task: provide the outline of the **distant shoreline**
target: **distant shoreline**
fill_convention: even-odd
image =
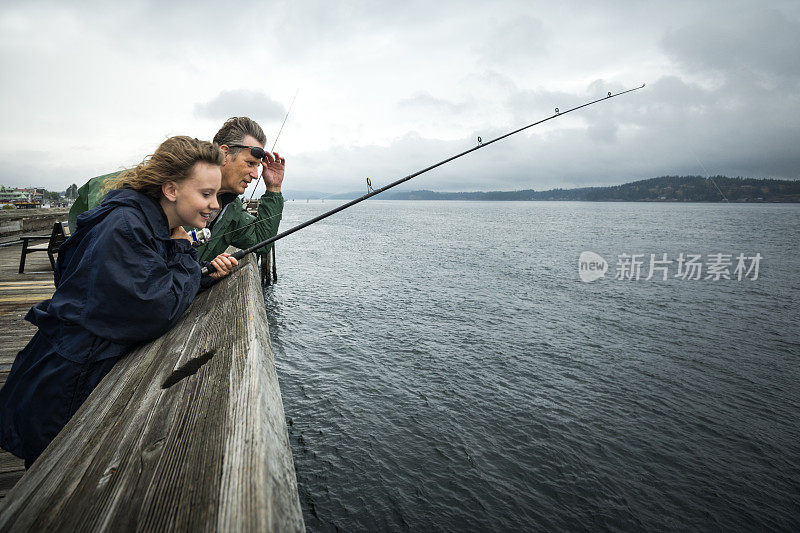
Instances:
[[[713,203],[800,203],[800,180],[787,180],[744,178],[729,178],[721,175],[709,178],[698,176],[665,176],[613,186],[567,189],[500,191],[476,192],[439,192],[428,190],[402,191],[388,191],[375,198],[387,200],[460,200],[483,201],[575,201]],[[365,192],[353,192],[334,194],[305,191],[285,191],[284,196],[288,199],[298,200],[311,199],[347,200],[361,196]]]
[[[432,201],[491,202],[537,202],[541,203],[556,202],[612,203],[642,203],[681,204],[771,204],[779,205],[800,203],[800,200],[761,201],[748,201],[740,200],[727,202],[723,200],[719,201],[693,200],[587,200],[565,199],[549,199],[545,200],[537,199],[528,200],[522,199],[485,199],[463,198],[400,198],[377,196],[366,200],[367,201]],[[286,201],[304,201],[321,202],[328,201],[345,202],[357,198],[356,196],[327,196],[323,198],[305,197],[294,196],[285,198]]]

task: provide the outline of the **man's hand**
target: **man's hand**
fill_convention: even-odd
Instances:
[[[276,152],[271,153],[267,151],[262,163],[263,165],[262,176],[264,180],[267,191],[274,192],[281,192],[281,188],[285,170],[285,158],[283,158]]]
[[[238,261],[228,253],[222,253],[210,262],[216,270],[208,275],[213,279],[218,280],[228,275],[233,271],[235,266],[238,265]]]
[[[182,226],[178,225],[175,229],[172,230],[171,235],[171,239],[187,239],[191,244],[191,238]]]

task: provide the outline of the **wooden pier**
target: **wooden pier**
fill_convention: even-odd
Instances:
[[[0,531],[45,530],[71,531],[128,530],[231,531],[301,531],[304,526],[282,404],[272,353],[258,270],[251,254],[234,274],[199,295],[171,332],[132,351],[115,366],[33,466],[0,503]],[[46,281],[26,272],[17,283]],[[21,347],[34,332],[29,324],[22,339],[14,342]],[[3,316],[4,335],[8,338],[11,319]],[[2,297],[15,298],[4,289]],[[24,312],[35,302],[25,302]],[[37,264],[47,257],[31,259]]]
[[[24,316],[33,305],[42,300],[50,298],[54,290],[53,275],[47,254],[33,254],[28,257],[25,274],[19,274],[18,270],[21,250],[21,245],[0,247],[0,387],[4,384],[17,353],[25,346],[36,331],[36,327],[24,320]],[[24,462],[6,451],[0,451],[0,497],[4,497],[8,492],[24,474]]]
[[[16,240],[19,235],[27,234],[48,233],[54,222],[66,220],[68,215],[68,208],[44,208],[42,209],[28,209],[0,210],[0,243],[10,242]]]

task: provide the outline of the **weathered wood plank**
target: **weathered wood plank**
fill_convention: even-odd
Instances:
[[[47,209],[39,208],[41,209],[7,210],[0,210],[0,242],[7,242],[15,240],[22,234],[41,233],[50,233],[46,230],[51,229],[54,222],[67,219],[69,208],[51,208]]]
[[[17,273],[22,245],[0,247],[0,387],[4,384],[17,353],[24,347],[36,331],[36,327],[24,320],[25,313],[40,300],[50,298],[54,290],[53,281],[53,274],[46,254],[29,256],[24,274]],[[24,462],[3,450],[0,454],[0,498],[4,497],[6,493],[24,473]],[[53,221],[45,220],[51,227]],[[63,213],[53,217],[63,217]]]
[[[257,269],[251,258],[235,273],[198,297],[171,332],[134,350],[114,367],[68,424],[27,473],[7,495],[0,510],[0,529],[13,531],[42,530],[164,530],[229,531],[304,530],[296,482]],[[196,373],[176,379],[194,369]]]
[[[24,461],[7,452],[0,454],[0,496],[4,496],[15,484],[22,476],[24,472]]]

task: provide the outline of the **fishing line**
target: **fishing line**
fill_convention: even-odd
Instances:
[[[214,235],[204,244],[208,244],[215,240],[220,238],[243,230],[253,225],[265,222],[271,219],[282,215],[282,213],[277,213],[268,217],[257,219],[252,222],[222,234]],[[235,198],[233,201],[237,201]]]
[[[725,201],[725,202],[730,203],[728,199],[718,186],[714,180],[712,179],[710,174],[695,152],[693,148],[689,146],[690,151],[691,151],[698,163],[704,171],[707,177],[714,185]]]
[[[227,232],[218,235],[214,235],[203,244],[204,245],[223,237],[246,229],[251,226],[271,220],[273,218],[282,216],[282,213],[276,213],[268,217],[257,219],[249,223]],[[333,198],[342,194],[343,193],[333,193],[320,198],[315,198],[315,200],[324,200]],[[372,186],[370,182],[370,191]],[[342,199],[341,197],[336,199]]]
[[[288,109],[271,149],[270,152],[274,152],[275,147],[292,108],[295,100],[299,91],[299,87],[296,91]],[[259,175],[254,186],[250,197],[248,201],[251,201],[255,193],[256,188],[259,182],[261,176]]]
[[[273,237],[246,249],[236,252],[231,256],[238,260],[255,251],[306,227],[369,198],[412,179],[413,178],[475,151],[486,147],[496,142],[535,126],[588,106],[644,88],[646,84],[614,94],[608,92],[606,96],[580,105],[564,111],[555,108],[555,114],[507,133],[488,141],[483,141],[479,136],[477,145],[469,149],[427,167],[378,189],[373,190],[366,194],[349,202],[278,234]],[[210,264],[202,269],[202,273],[207,274],[215,268]]]

